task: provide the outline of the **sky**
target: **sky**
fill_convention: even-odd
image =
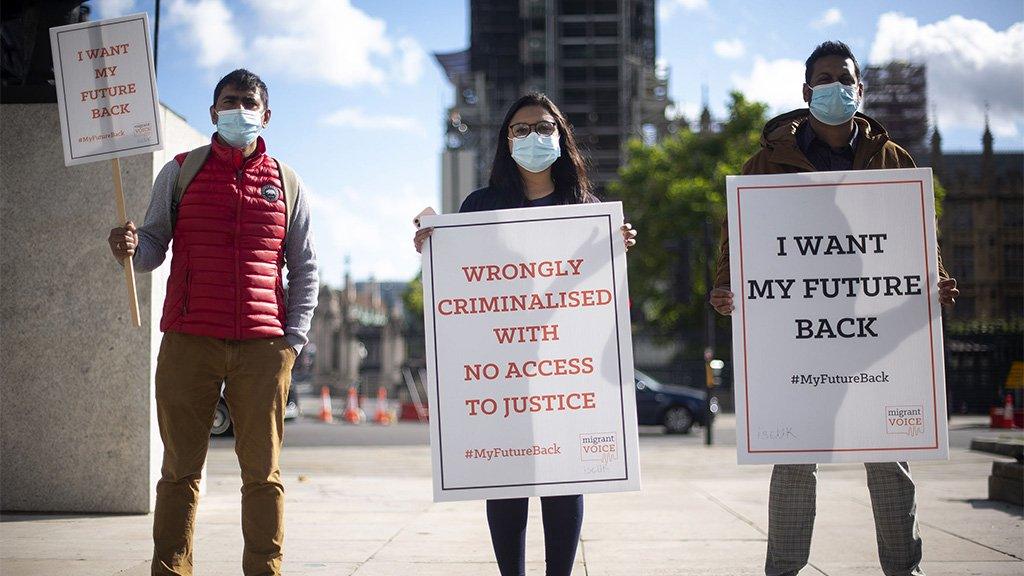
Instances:
[[[468,48],[468,0],[162,0],[158,52],[159,99],[201,132],[213,134],[208,112],[216,80],[239,66],[258,73],[268,85],[272,121],[264,133],[270,154],[295,167],[309,193],[313,231],[323,283],[341,286],[347,259],[354,279],[409,280],[418,273],[420,260],[412,246],[412,219],[423,207],[440,205],[440,164],[446,108],[453,100],[452,89],[431,54]],[[802,106],[803,61],[818,43],[830,38],[847,41],[863,66],[899,58],[928,64],[929,105],[935,111],[945,150],[980,150],[986,105],[997,150],[1024,150],[1024,3],[1019,0],[941,0],[829,2],[804,1],[754,2],[747,0],[658,0],[658,59],[671,70],[670,95],[685,116],[695,118],[701,107],[702,85],[707,84],[712,115],[723,116],[729,92],[738,89],[779,113]],[[93,20],[147,11],[155,21],[154,0],[92,0]]]

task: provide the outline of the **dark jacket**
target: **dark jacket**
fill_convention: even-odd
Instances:
[[[798,109],[776,117],[766,123],[762,133],[760,150],[743,165],[742,175],[761,175],[810,172],[817,171],[797,145],[796,130],[809,119],[809,109]],[[852,170],[915,168],[915,164],[909,153],[891,140],[883,126],[872,118],[858,112],[854,118],[859,130]],[[729,287],[730,281],[728,223],[727,219],[722,222],[720,247],[715,280],[715,287]],[[949,278],[939,254],[938,260],[939,278]]]

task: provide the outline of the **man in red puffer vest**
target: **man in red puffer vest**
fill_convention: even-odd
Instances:
[[[192,576],[193,533],[201,472],[206,456],[214,413],[222,391],[230,412],[242,478],[243,573],[247,576],[280,575],[283,539],[283,492],[278,461],[283,435],[283,416],[293,363],[305,342],[318,292],[317,263],[311,240],[308,206],[301,183],[290,169],[266,154],[266,145],[260,134],[271,118],[266,85],[254,74],[241,68],[225,76],[216,86],[210,113],[217,130],[208,146],[178,156],[157,175],[144,225],[137,229],[131,221],[111,231],[107,241],[119,262],[134,254],[134,270],[147,273],[161,264],[173,239],[171,266],[160,329],[164,332],[156,372],[157,417],[164,448],[162,476],[158,484],[154,523],[153,575]],[[282,268],[288,266],[288,293],[283,289]]]

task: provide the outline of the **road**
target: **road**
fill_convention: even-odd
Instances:
[[[299,399],[305,414],[298,419],[286,422],[285,435],[285,447],[380,446],[416,446],[429,444],[429,430],[427,425],[414,422],[400,422],[390,426],[381,426],[373,424],[353,425],[341,422],[336,418],[334,423],[323,423],[315,418],[319,407],[319,398],[312,396],[304,396]],[[971,440],[976,437],[991,438],[1010,435],[1019,438],[1024,438],[1023,431],[993,430],[988,427],[988,417],[973,415],[962,416],[953,416],[949,424],[949,438],[951,448],[969,448]],[[687,435],[665,435],[660,427],[640,426],[641,445],[665,445],[694,446],[704,443],[704,429],[696,427]],[[724,414],[716,419],[713,431],[714,446],[736,446],[735,415]],[[215,447],[230,447],[233,443],[232,438],[213,438],[211,445]],[[336,409],[334,414],[340,414],[340,410]]]

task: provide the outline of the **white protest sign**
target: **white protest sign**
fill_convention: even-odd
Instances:
[[[421,217],[423,226],[435,228],[423,251],[424,306],[435,501],[445,501],[636,490],[640,487],[634,383],[621,203],[519,209]]]
[[[735,301],[732,324],[739,464],[798,463],[944,459],[948,457],[944,372],[931,169],[904,169],[728,177],[729,248],[732,289]]]
[[[65,163],[69,166],[149,152],[163,148],[158,99],[148,29],[148,14],[142,13],[124,17],[51,28],[50,33]]]

